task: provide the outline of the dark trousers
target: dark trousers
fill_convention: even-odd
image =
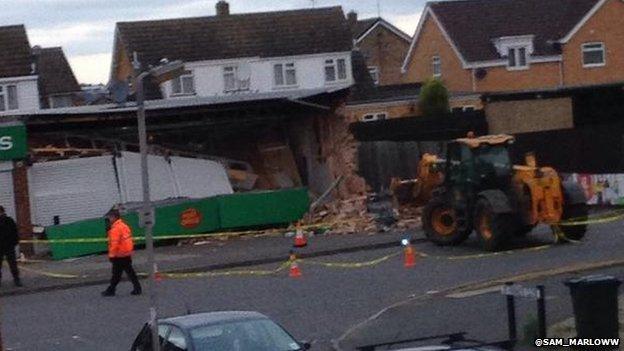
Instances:
[[[112,263],[112,275],[108,291],[115,292],[116,287],[120,281],[123,273],[124,271],[130,280],[134,286],[134,290],[139,291],[141,290],[141,286],[132,265],[132,261],[131,257],[120,257],[116,258],[110,258],[110,262]]]
[[[19,272],[14,247],[9,249],[0,249],[0,282],[2,275],[2,267],[3,259],[6,257],[11,273],[15,282],[19,282]]]

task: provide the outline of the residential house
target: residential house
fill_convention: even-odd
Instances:
[[[34,61],[39,80],[40,104],[42,108],[55,108],[75,106],[81,103],[80,94],[81,88],[61,47],[42,48],[38,46],[34,46],[32,52]]]
[[[359,20],[356,12],[350,11],[347,16],[352,32],[355,47],[363,54],[370,74],[376,85],[389,85],[401,83],[401,72],[400,68],[411,42],[411,37],[381,17],[363,19]]]
[[[0,116],[10,114],[18,111],[39,109],[40,105],[39,101],[38,76],[36,72],[36,68],[33,63],[31,49],[24,25],[0,26]]]
[[[351,55],[352,43],[342,9],[338,7],[246,14],[230,14],[228,2],[221,1],[216,4],[216,16],[118,23],[115,32],[111,81],[131,81],[136,72],[132,63],[138,62],[142,70],[163,60],[184,60],[186,73],[177,79],[163,84],[149,98],[175,98],[266,93],[274,92],[349,87],[353,82],[351,67]]]
[[[429,2],[426,6],[403,64],[404,82],[421,82],[432,77],[441,78],[451,91],[494,92],[535,90],[603,84],[624,81],[624,2],[620,0],[462,0]]]

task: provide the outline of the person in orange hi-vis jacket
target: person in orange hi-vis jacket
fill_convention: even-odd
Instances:
[[[109,286],[106,290],[102,292],[102,296],[115,296],[116,288],[121,279],[122,273],[125,272],[135,288],[131,292],[132,295],[139,295],[143,292],[136,274],[132,265],[132,256],[134,247],[131,228],[121,219],[120,212],[116,209],[112,209],[107,213],[106,218],[108,221],[108,252],[109,260],[112,264],[112,275]]]

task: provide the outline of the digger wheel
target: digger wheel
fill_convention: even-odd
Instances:
[[[466,240],[471,231],[460,230],[455,209],[443,197],[438,197],[430,200],[424,208],[422,220],[423,228],[428,239],[434,243],[441,246],[457,245]]]
[[[489,201],[485,199],[480,199],[477,203],[475,211],[475,228],[482,246],[486,251],[497,251],[503,247],[514,233],[513,222],[513,218],[511,214],[507,213],[496,213],[493,209]]]
[[[572,204],[564,207],[563,216],[563,220],[582,221],[587,220],[588,216],[588,210],[586,204]],[[579,225],[570,226],[564,225],[560,226],[561,231],[562,231],[566,238],[573,240],[581,240],[584,236],[587,230],[587,224]]]

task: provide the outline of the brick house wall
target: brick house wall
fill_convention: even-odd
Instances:
[[[28,178],[28,166],[22,161],[14,161],[13,176],[13,181],[15,205],[16,221],[18,228],[20,239],[25,240],[32,239],[32,228],[30,202]],[[29,256],[33,253],[33,248],[32,244],[28,244],[24,245],[20,245],[20,251]]]
[[[418,82],[423,82],[433,76],[433,71],[432,58],[437,55],[441,58],[441,62],[442,80],[450,91],[473,91],[471,72],[462,68],[462,64],[451,45],[444,36],[433,17],[429,16],[425,21],[421,30],[419,38],[415,45],[403,78],[403,83]]]
[[[379,73],[379,85],[388,85],[401,83],[401,66],[404,58],[409,48],[410,43],[382,25],[379,25],[372,31],[361,41],[357,45],[364,56],[369,67],[373,66],[378,67]]]
[[[600,84],[624,81],[624,2],[620,0],[608,0],[580,29],[563,47],[563,73],[565,85],[572,86]],[[606,65],[602,67],[584,68],[582,64],[582,43],[601,42],[605,44],[606,52]]]

